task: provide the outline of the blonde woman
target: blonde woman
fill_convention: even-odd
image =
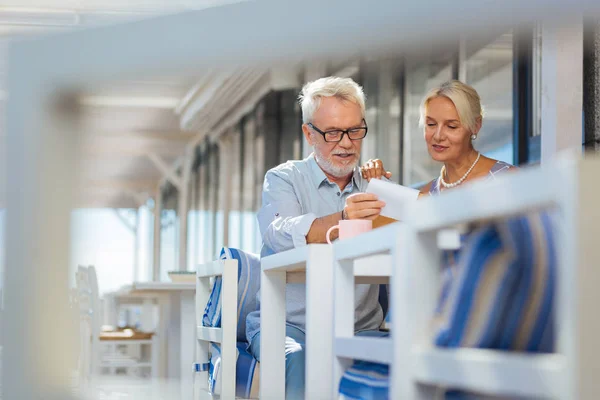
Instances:
[[[442,252],[441,287],[432,325],[435,329],[432,341],[440,347],[469,347],[536,352],[552,352],[553,322],[552,312],[537,308],[543,301],[552,304],[553,291],[545,290],[555,284],[556,258],[551,216],[545,213],[531,213],[526,216],[515,217],[500,221],[471,224],[461,233],[461,241],[469,244],[458,249]],[[494,179],[498,174],[517,169],[510,164],[483,156],[476,148],[477,138],[482,128],[483,114],[479,95],[472,87],[454,79],[428,91],[421,104],[420,123],[424,130],[424,138],[430,157],[442,164],[439,175],[421,189],[421,196],[436,195],[443,191],[461,186],[473,181]],[[380,160],[370,160],[361,168],[366,179],[381,177],[386,173]],[[437,398],[490,398],[479,394],[472,394],[439,388]],[[528,328],[534,325],[544,327],[534,331]],[[515,295],[520,290],[523,296]],[[535,297],[540,301],[531,301]]]
[[[422,101],[421,108],[420,124],[424,129],[424,137],[429,154],[433,160],[443,163],[439,175],[421,189],[421,196],[438,194],[442,191],[460,186],[477,179],[492,179],[498,174],[516,168],[507,163],[486,157],[475,149],[474,144],[482,127],[483,113],[479,95],[474,88],[457,80],[452,80],[430,90]],[[362,168],[363,177],[367,179],[389,176],[389,172],[385,171],[381,160],[370,160]]]

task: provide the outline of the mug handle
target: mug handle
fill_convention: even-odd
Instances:
[[[339,225],[335,225],[328,229],[328,231],[326,233],[326,239],[328,244],[332,244],[331,240],[330,239],[330,235],[333,230],[338,229],[339,231]]]

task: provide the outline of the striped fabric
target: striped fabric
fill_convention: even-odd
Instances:
[[[448,293],[443,293],[437,319],[440,326],[435,337],[435,344],[444,347],[475,347],[532,352],[552,352],[553,334],[552,312],[556,270],[556,256],[551,217],[546,213],[537,213],[524,217],[517,217],[486,225],[472,233],[460,256],[455,276],[451,277],[451,284]]]
[[[503,221],[486,224],[465,237],[465,243],[462,249],[452,255],[451,265],[456,263],[455,268],[444,268],[443,283],[436,315],[438,327],[434,336],[435,344],[444,347],[472,347],[529,352],[553,352],[553,307],[557,262],[552,219],[549,213],[535,213],[527,216],[511,218]],[[340,385],[340,399],[389,399],[389,380],[387,376],[387,365],[358,361],[343,375]],[[478,394],[472,394],[450,389],[441,398],[456,400],[492,398]]]
[[[246,351],[247,342],[237,342],[237,349],[236,376],[236,398],[251,399],[258,399],[259,373],[258,363],[251,354]],[[213,395],[220,396],[221,390],[221,377],[220,373],[221,361],[221,350],[219,344],[211,343],[211,356],[209,370],[209,390]]]
[[[220,254],[220,260],[233,259],[238,260],[238,291],[237,302],[238,306],[237,311],[237,341],[246,341],[246,318],[247,314],[257,309],[257,295],[260,285],[260,259],[257,255],[232,248],[223,247]],[[221,327],[221,301],[222,277],[216,277],[203,315],[202,326],[215,327]]]
[[[339,388],[339,400],[371,399],[376,400],[389,398],[389,365],[361,361],[357,361],[343,374]]]

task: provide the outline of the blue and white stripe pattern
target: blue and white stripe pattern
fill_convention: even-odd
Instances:
[[[517,217],[487,225],[472,233],[466,246],[461,253],[456,275],[452,280],[450,291],[440,308],[438,316],[442,325],[435,336],[435,344],[444,347],[473,347],[534,352],[549,352],[553,350],[553,304],[557,262],[551,217],[548,213],[538,213],[523,217]]]
[[[257,375],[258,364],[254,357],[246,351],[247,344],[244,342],[237,342],[237,349],[236,376],[236,397],[247,399],[255,397],[252,394],[257,392],[257,389],[253,390],[253,384],[258,385],[258,379],[254,380],[255,375]],[[220,373],[221,361],[221,352],[220,345],[211,342],[211,356],[209,370],[209,389],[211,393],[218,396],[221,392],[221,377]]]
[[[257,293],[260,287],[260,260],[257,255],[232,248],[223,247],[220,254],[220,260],[233,259],[238,260],[237,327],[237,341],[246,341],[246,318],[247,314],[257,309]],[[221,303],[222,277],[216,277],[203,315],[203,326],[216,327],[221,327]]]
[[[557,258],[552,215],[543,212],[486,224],[467,235],[465,244],[457,255],[455,270],[444,268],[444,284],[436,317],[441,323],[434,336],[435,345],[445,347],[473,347],[526,352],[553,352],[553,311],[556,280]],[[358,361],[344,375],[340,383],[340,399],[387,399],[389,395],[389,384],[386,365]],[[467,399],[484,397],[455,390],[445,392],[444,399]]]
[[[340,382],[339,391],[339,400],[372,399],[388,399],[389,391],[389,365],[360,361],[356,361],[344,374]]]

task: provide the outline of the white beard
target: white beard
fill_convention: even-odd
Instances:
[[[334,164],[330,158],[321,157],[320,153],[314,149],[315,158],[318,164],[324,171],[333,176],[337,178],[342,178],[346,177],[351,174],[358,163],[358,158],[352,163],[345,166],[339,166]]]

